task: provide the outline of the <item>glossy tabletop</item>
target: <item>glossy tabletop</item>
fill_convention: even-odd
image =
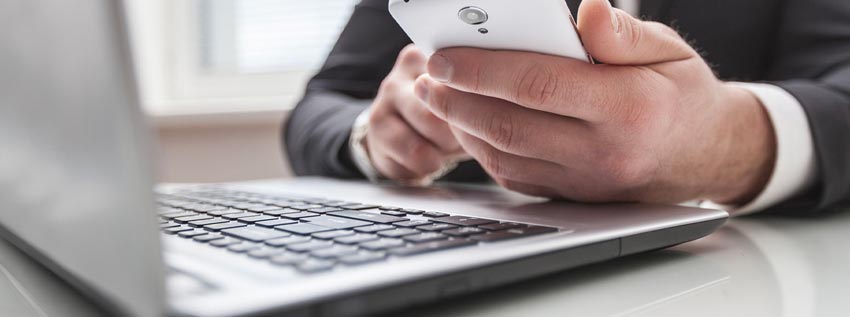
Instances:
[[[403,315],[486,316],[589,316],[606,315],[651,316],[850,316],[850,249],[846,245],[850,240],[850,211],[811,218],[802,218],[762,215],[733,219],[717,232],[706,238],[669,249],[609,261],[428,305],[411,309]],[[0,316],[93,316],[102,314],[98,308],[78,292],[4,241],[0,240]]]

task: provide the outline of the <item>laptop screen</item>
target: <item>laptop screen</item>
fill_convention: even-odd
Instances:
[[[104,0],[76,1],[71,5],[65,1],[10,0],[0,6],[0,95],[0,226],[3,236],[52,269],[123,312],[150,315],[161,313],[164,302],[162,264],[153,208],[151,170],[141,127],[132,75],[122,8],[119,1]]]

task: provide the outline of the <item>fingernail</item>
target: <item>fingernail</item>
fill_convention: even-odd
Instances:
[[[618,17],[610,1],[605,0],[604,2],[608,5],[609,11],[611,16],[611,20],[612,26],[616,34],[620,32],[620,25]]]
[[[414,92],[417,97],[421,101],[427,105],[428,103],[429,93],[429,89],[428,85],[425,81],[420,79],[420,80],[416,82],[416,84],[414,88]]]
[[[453,67],[450,61],[446,57],[441,54],[435,54],[430,58],[429,67],[429,75],[436,80],[445,83],[449,81],[453,73]]]

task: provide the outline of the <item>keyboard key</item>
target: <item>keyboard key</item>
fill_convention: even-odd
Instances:
[[[258,249],[252,250],[247,253],[251,258],[265,259],[284,254],[286,251],[280,249],[270,248],[260,248]]]
[[[302,211],[298,210],[289,208],[274,210],[263,212],[264,214],[272,216],[279,216],[284,214],[288,214],[299,213]]]
[[[227,207],[202,204],[199,204],[195,205],[188,205],[183,207],[184,209],[191,210],[198,212],[204,213],[212,211],[228,209],[226,208]]]
[[[310,212],[317,213],[321,213],[321,214],[325,213],[334,212],[343,211],[343,209],[335,207],[323,207],[321,208],[315,208],[307,210]]]
[[[325,248],[311,251],[311,255],[318,258],[325,259],[332,259],[340,257],[357,253],[358,248],[353,246],[339,245],[335,245],[329,248]]]
[[[396,222],[408,221],[409,219],[405,218],[385,215],[381,215],[381,214],[362,211],[341,211],[343,212],[328,213],[330,215],[359,220],[377,223],[386,224]]]
[[[280,226],[276,226],[275,229],[285,231],[302,235],[309,235],[313,233],[327,231],[331,231],[335,229],[307,223],[296,223],[298,224],[284,225]]]
[[[516,223],[509,222],[506,222],[502,223],[496,223],[478,226],[480,228],[491,231],[499,231],[504,230],[511,229],[523,226],[523,225]]]
[[[386,206],[382,206],[377,209],[384,211],[399,211],[403,208],[397,207]]]
[[[234,221],[232,221],[225,223],[221,223],[204,226],[205,229],[213,231],[218,231],[228,229],[243,227],[247,226],[246,224]]]
[[[320,208],[324,207],[324,206],[316,204],[294,204],[296,205],[292,205],[288,208],[295,209],[305,211],[311,209]]]
[[[442,233],[446,234],[451,236],[462,237],[486,233],[487,231],[483,229],[474,227],[463,227],[454,229],[442,231]]]
[[[451,216],[449,217],[444,217],[433,219],[434,222],[445,223],[461,226],[475,226],[489,224],[498,222],[494,220],[485,219],[463,216]]]
[[[234,214],[243,213],[244,211],[236,209],[223,209],[225,210],[220,210],[208,212],[207,214],[210,215],[217,216],[221,216],[229,214]]]
[[[355,234],[355,232],[350,230],[337,230],[333,231],[322,232],[311,234],[315,238],[322,239],[326,240],[333,239],[340,237],[350,236]]]
[[[442,250],[459,247],[475,245],[478,242],[465,239],[456,239],[454,240],[447,240],[416,244],[400,248],[391,249],[388,252],[393,255],[400,256],[407,256]]]
[[[240,240],[235,239],[231,238],[225,238],[223,239],[219,239],[211,242],[208,244],[217,247],[226,247],[237,244],[242,243],[242,241]]]
[[[405,245],[404,241],[397,239],[381,239],[379,240],[361,243],[359,244],[362,248],[374,251],[386,250],[387,249],[399,247]]]
[[[309,259],[296,265],[297,270],[303,273],[315,273],[329,270],[333,268],[334,264],[332,261],[328,261],[315,259]]]
[[[202,220],[189,222],[189,226],[201,227],[214,224],[216,224],[225,223],[229,221],[227,219],[219,218],[213,218],[215,219]]]
[[[213,219],[213,217],[206,215],[201,214],[199,215],[189,216],[173,218],[172,220],[177,222],[184,223],[188,222],[204,220]]]
[[[235,220],[240,218],[244,218],[258,216],[261,214],[249,212],[243,212],[241,213],[236,213],[223,215],[222,217],[228,219]]]
[[[340,262],[347,265],[359,265],[379,261],[384,259],[385,255],[381,253],[371,252],[361,252],[361,253],[340,257],[339,260]]]
[[[426,220],[411,220],[413,221],[409,221],[394,223],[393,225],[397,227],[402,227],[409,228],[421,226],[431,224],[431,222]]]
[[[378,240],[379,238],[378,236],[370,234],[355,234],[357,235],[336,238],[333,240],[339,243],[346,244],[356,244],[364,242]]]
[[[262,213],[268,211],[278,210],[282,208],[277,206],[263,205],[255,205],[244,209],[246,210],[254,212]]]
[[[349,204],[340,206],[342,208],[348,209],[351,210],[357,210],[374,209],[380,207],[380,206],[368,204],[352,203],[353,204]]]
[[[183,210],[178,208],[166,207],[162,207],[158,208],[158,214],[162,215],[163,214],[169,214],[183,212]]]
[[[409,242],[415,243],[419,243],[435,241],[448,239],[447,235],[437,232],[427,232],[414,235],[409,235],[402,238]]]
[[[422,226],[415,227],[418,229],[428,231],[439,231],[457,228],[457,226],[448,224],[440,223],[437,224],[433,224]]]
[[[176,234],[180,232],[189,231],[193,230],[194,228],[187,226],[180,226],[178,227],[173,227],[164,229],[164,232],[168,234]]]
[[[429,211],[431,212],[424,212],[422,215],[426,217],[432,218],[436,218],[445,217],[449,216],[449,215],[445,213],[437,212]]]
[[[254,243],[242,242],[244,243],[236,244],[232,245],[228,247],[228,250],[232,252],[239,253],[243,253],[254,250],[258,249],[262,246],[261,245]]]
[[[237,221],[245,223],[254,223],[264,221],[275,220],[280,218],[264,215],[259,215],[257,216],[241,218],[237,219]]]
[[[300,236],[289,236],[289,237],[274,239],[265,241],[265,244],[274,247],[283,247],[294,244],[304,243],[312,240],[308,237]]]
[[[163,214],[159,216],[166,219],[172,219],[182,217],[186,217],[198,215],[197,213],[185,211],[180,211],[182,212],[178,212]]]
[[[163,229],[169,228],[180,227],[181,225],[181,224],[174,222],[165,222],[167,223],[160,224],[160,228]]]
[[[250,227],[245,227],[222,230],[222,234],[256,242],[260,242],[268,240],[281,238],[290,236],[290,234],[288,233],[272,229],[261,227],[252,226]]]
[[[484,242],[492,242],[497,241],[531,236],[545,233],[556,232],[556,228],[536,226],[530,226],[525,228],[521,227],[502,231],[497,231],[486,234],[473,236],[470,238]]]
[[[298,220],[299,219],[319,216],[320,214],[308,212],[300,212],[298,213],[292,213],[284,214],[280,215],[280,216],[285,218]]]
[[[398,228],[400,229],[396,229],[383,231],[378,232],[378,235],[381,236],[385,237],[396,238],[414,234],[420,233],[420,231],[415,229],[405,228]]]
[[[294,252],[307,252],[332,247],[333,243],[329,241],[314,240],[304,243],[293,244],[286,246],[287,249]]]
[[[366,233],[372,233],[386,230],[390,230],[395,229],[395,227],[391,225],[381,224],[379,225],[374,225],[363,227],[355,228],[354,230],[359,232]]]
[[[316,217],[313,217],[305,219],[308,223],[336,229],[348,229],[372,225],[372,223],[363,221],[339,217],[324,215]]]
[[[273,264],[286,266],[295,265],[304,262],[310,258],[305,254],[287,252],[280,255],[275,256],[270,259]]]
[[[410,215],[420,215],[424,213],[426,211],[416,209],[405,208],[403,209],[397,210],[400,211]]]
[[[224,236],[223,236],[219,234],[204,234],[206,235],[197,236],[192,239],[196,241],[204,243],[217,240],[224,239]]]
[[[183,231],[178,233],[177,235],[184,238],[192,238],[197,236],[206,235],[208,232],[204,230],[198,229],[193,229],[195,230],[187,231]]]
[[[273,220],[263,221],[255,223],[255,224],[259,226],[268,227],[272,228],[278,226],[292,224],[298,223],[298,222],[294,220],[284,219],[277,219]]]
[[[382,211],[381,214],[393,216],[400,217],[405,217],[406,215],[405,213],[397,211]]]

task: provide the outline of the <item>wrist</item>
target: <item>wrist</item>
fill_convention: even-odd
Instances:
[[[743,205],[755,199],[768,184],[774,168],[777,152],[777,143],[773,125],[767,112],[757,97],[747,90],[723,83],[719,107],[724,115],[719,116],[719,123],[715,130],[721,137],[720,150],[715,151],[717,164],[710,182],[710,189],[705,198],[718,203],[733,205]]]

